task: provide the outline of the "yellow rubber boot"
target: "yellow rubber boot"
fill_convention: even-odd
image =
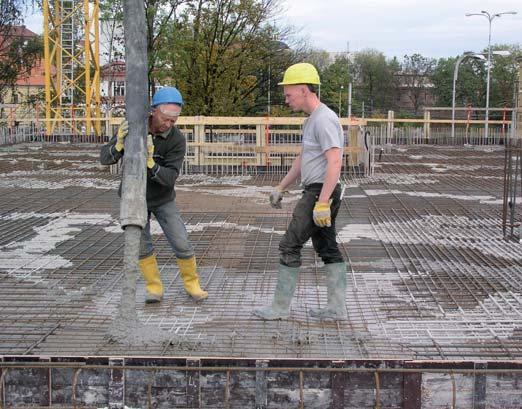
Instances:
[[[181,259],[179,258],[176,260],[179,267],[180,274],[182,278],[186,292],[196,300],[200,300],[204,299],[208,297],[208,292],[204,291],[200,287],[199,279],[197,273],[197,269],[195,256],[190,257],[192,258],[186,259]]]
[[[145,303],[156,303],[161,301],[163,297],[163,286],[161,280],[158,265],[154,254],[138,261],[143,276],[146,282],[146,294]]]

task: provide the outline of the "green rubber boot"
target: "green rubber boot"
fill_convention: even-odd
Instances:
[[[315,318],[324,319],[338,320],[347,318],[346,309],[346,296],[345,296],[347,281],[347,270],[345,262],[339,262],[341,263],[326,264],[325,267],[327,271],[327,294],[328,302],[326,308],[310,309],[310,315]]]
[[[299,267],[290,267],[280,264],[276,288],[275,291],[274,298],[271,305],[254,311],[253,314],[265,320],[275,320],[284,319],[289,316],[289,309],[292,298],[296,288],[297,279],[298,277]]]

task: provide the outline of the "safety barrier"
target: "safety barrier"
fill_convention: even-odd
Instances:
[[[191,118],[180,118],[178,125],[179,129],[187,136],[188,148],[184,169],[185,173],[206,173],[217,174],[221,173],[234,174],[284,173],[288,171],[293,161],[301,149],[302,125],[305,118],[238,118],[216,117],[195,117]],[[364,148],[362,140],[363,121],[341,119],[345,138],[345,159],[344,168],[346,172],[353,172],[364,173],[368,169],[368,165],[365,161]]]
[[[227,117],[180,117],[176,125],[187,138],[187,150],[186,159],[183,165],[183,173],[188,174],[204,173],[209,174],[228,174],[241,175],[286,173],[301,149],[302,125],[305,117],[283,118],[251,117],[247,118]],[[371,159],[373,152],[369,137],[365,132],[365,122],[361,120],[340,119],[345,137],[343,173],[369,174],[371,170]],[[112,121],[110,133],[114,134],[120,121]],[[119,166],[111,168],[113,172],[119,171]]]

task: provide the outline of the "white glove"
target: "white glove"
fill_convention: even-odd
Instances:
[[[284,192],[279,185],[271,192],[270,197],[270,203],[273,208],[281,209],[282,207],[281,202],[283,198],[283,194]]]

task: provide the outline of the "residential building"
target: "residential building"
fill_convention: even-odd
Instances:
[[[38,58],[30,70],[20,75],[17,79],[13,88],[6,89],[0,100],[4,106],[1,112],[2,116],[13,126],[15,119],[33,118],[39,116],[40,111],[44,109],[43,106],[45,98],[45,71],[43,58]],[[32,39],[39,36],[24,26],[15,26],[11,28],[10,37],[15,38],[19,38]],[[0,39],[3,48],[9,46],[9,40]]]

